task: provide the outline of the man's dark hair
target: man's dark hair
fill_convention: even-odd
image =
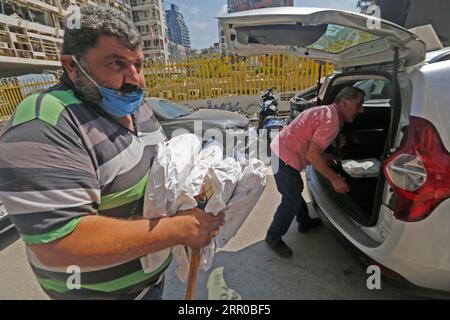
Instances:
[[[116,9],[94,5],[87,5],[80,8],[81,18],[80,29],[72,28],[68,28],[66,23],[62,55],[75,55],[80,60],[89,49],[96,46],[99,37],[103,35],[116,37],[123,45],[132,50],[138,48],[141,44],[142,39],[140,34],[133,24],[126,16]]]
[[[362,90],[358,88],[354,87],[345,87],[345,88],[341,90],[335,98],[335,102],[338,103],[344,99],[353,100],[357,99],[361,97],[364,98],[365,94],[366,93]]]

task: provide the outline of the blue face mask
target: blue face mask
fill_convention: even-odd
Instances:
[[[97,88],[102,98],[102,99],[96,103],[105,111],[111,115],[115,116],[120,117],[128,116],[134,113],[139,107],[141,103],[144,96],[144,93],[142,89],[133,92],[127,93],[123,93],[119,91],[100,86],[91,76],[87,74],[78,62],[74,55],[72,57],[74,61],[83,73]]]

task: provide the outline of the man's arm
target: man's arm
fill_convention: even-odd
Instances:
[[[223,212],[216,217],[196,208],[172,217],[168,217],[152,220],[141,219],[137,220],[123,220],[93,215],[83,217],[73,232],[64,238],[45,244],[31,245],[31,249],[42,263],[53,267],[75,265],[82,267],[90,267],[115,264],[134,259],[180,244],[199,248],[207,245],[211,240],[214,234],[218,232],[224,221]]]
[[[349,191],[349,187],[345,180],[331,169],[327,164],[327,160],[323,154],[321,147],[316,144],[315,142],[311,141],[307,153],[307,159],[314,167],[318,171],[329,180],[332,184],[336,192],[341,193],[345,193]]]

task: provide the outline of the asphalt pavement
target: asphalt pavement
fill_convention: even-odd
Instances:
[[[416,297],[382,281],[380,290],[368,290],[366,283],[369,276],[351,253],[338,242],[332,233],[324,227],[301,235],[297,231],[297,224],[293,223],[284,240],[294,249],[294,256],[290,259],[280,258],[268,248],[264,242],[264,237],[280,199],[273,178],[269,177],[268,185],[261,198],[235,237],[221,250],[216,253],[212,267],[207,272],[203,271],[198,272],[196,299],[211,299],[275,300],[322,299],[416,299]],[[26,261],[23,242],[13,230],[0,238],[0,299],[47,299],[34,277]],[[176,265],[174,262],[167,271],[164,295],[165,299],[184,299],[186,284],[180,281],[175,273]],[[314,209],[309,204],[311,215],[315,215]],[[309,201],[306,191],[304,197]]]
[[[268,248],[264,241],[264,237],[280,199],[272,175],[268,180],[268,185],[261,198],[235,237],[222,249],[216,253],[212,266],[208,271],[198,272],[196,298],[204,300],[209,299],[277,300],[316,299],[415,299],[419,298],[388,283],[382,283],[380,290],[368,290],[366,283],[369,276],[349,251],[341,245],[330,231],[324,227],[301,235],[297,231],[297,224],[294,222],[285,238],[286,243],[294,250],[294,256],[290,259],[280,258]],[[23,243],[15,230],[11,230],[0,237],[0,299],[48,299],[37,283],[26,260]],[[184,299],[187,283],[182,283],[176,274],[176,263],[172,263],[166,274],[164,298],[172,300]],[[308,195],[305,190],[304,194],[312,216],[316,216],[315,211],[310,204]],[[289,109],[288,101],[283,101],[279,107],[284,111]],[[0,132],[5,123],[0,121]]]

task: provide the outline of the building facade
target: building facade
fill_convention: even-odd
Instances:
[[[275,7],[293,6],[293,0],[227,0],[228,8],[229,13],[262,8]]]
[[[65,10],[71,5],[80,5],[94,3],[101,5],[107,5],[121,10],[128,18],[132,18],[130,0],[100,0],[94,1],[82,0],[0,0],[0,77],[41,72],[45,70],[60,69],[59,59],[63,41],[64,18]]]
[[[189,30],[185,22],[184,18],[177,5],[171,3],[171,9],[166,11],[166,18],[169,34],[169,38],[171,42],[184,46],[186,48],[191,48],[190,34]]]
[[[59,61],[63,40],[64,16],[69,5],[77,5],[96,4],[115,8],[123,12],[131,21],[136,20],[135,24],[143,36],[144,44],[144,54],[148,57],[163,59],[167,61],[169,53],[165,20],[164,0],[29,0],[0,0],[0,77],[14,76],[33,73],[62,68]]]
[[[164,0],[131,0],[132,14],[132,18],[135,25],[143,37],[143,41],[144,57],[150,59],[159,59],[165,62],[167,62],[169,58],[169,43],[165,15],[164,4]]]
[[[170,59],[172,62],[179,61],[185,59],[188,55],[188,50],[191,50],[180,44],[175,43],[171,41],[169,43],[170,55]]]
[[[220,50],[222,53],[226,53],[227,49],[226,39],[225,36],[223,29],[220,24],[220,22],[218,22],[218,29],[219,35],[218,33],[219,42],[219,46]]]

